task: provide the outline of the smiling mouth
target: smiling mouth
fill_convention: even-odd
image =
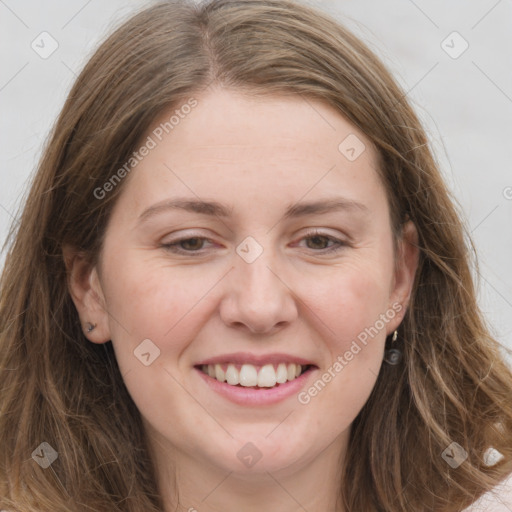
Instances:
[[[256,389],[266,389],[278,387],[282,384],[296,379],[316,366],[312,365],[303,365],[291,363],[266,364],[261,366],[250,364],[244,364],[226,363],[224,364],[219,364],[197,365],[196,368],[217,381],[228,384],[235,387],[242,387]]]

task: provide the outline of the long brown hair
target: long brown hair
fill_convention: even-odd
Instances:
[[[127,162],[153,121],[165,110],[181,105],[213,83],[255,95],[291,94],[328,103],[359,128],[378,149],[380,171],[389,201],[395,237],[399,237],[404,219],[412,219],[419,234],[420,259],[410,305],[398,333],[404,360],[401,366],[383,365],[372,394],[353,424],[339,497],[347,512],[460,511],[512,472],[512,376],[478,309],[471,272],[474,267],[473,248],[441,177],[424,132],[405,95],[373,53],[339,23],[313,9],[289,0],[215,0],[196,5],[191,1],[166,1],[142,10],[117,29],[95,52],[73,86],[48,142],[17,226],[11,229],[5,266],[1,277],[0,316],[0,507],[23,511],[161,511],[163,506],[139,413],[125,387],[110,342],[99,346],[87,341],[69,293],[62,249],[68,243],[96,263],[110,212],[126,181],[121,180],[101,201],[94,194]],[[467,459],[455,469],[440,455],[454,441],[467,452]],[[47,443],[59,456],[46,470],[36,463],[37,450],[49,450]],[[493,466],[484,465],[484,452],[491,446],[500,451],[504,458]]]

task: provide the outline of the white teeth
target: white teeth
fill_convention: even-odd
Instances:
[[[276,384],[276,373],[273,364],[267,364],[262,367],[259,372],[257,382],[258,387],[274,387]]]
[[[288,375],[287,367],[284,363],[280,363],[277,368],[276,378],[276,382],[281,384],[286,382],[287,381]]]
[[[215,367],[215,376],[216,380],[221,381],[219,382],[224,382],[226,379],[225,373],[221,366],[222,365],[216,364]]]
[[[278,363],[277,368],[272,364],[267,364],[261,367],[258,367],[251,364],[243,364],[239,371],[235,364],[230,363],[224,372],[223,365],[219,364],[211,365],[202,365],[202,371],[211,377],[221,382],[226,382],[232,386],[240,385],[246,387],[253,387],[270,388],[280,384],[293,380],[301,375],[303,366],[292,363],[288,364],[284,363]]]
[[[248,364],[244,364],[241,368],[239,375],[240,375],[240,385],[245,387],[256,386],[258,379],[258,374],[256,368],[252,365]]]
[[[227,368],[226,375],[226,377],[227,383],[231,385],[235,385],[239,384],[240,380],[239,372],[238,371],[233,364],[229,364]]]

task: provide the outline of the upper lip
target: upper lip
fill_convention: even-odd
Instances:
[[[317,366],[313,363],[303,358],[288,354],[282,353],[260,354],[262,355],[240,352],[237,353],[225,354],[202,360],[195,365],[198,366],[230,363],[239,364],[251,364],[257,366],[262,366],[266,364],[292,363],[299,364],[304,366],[308,365]]]

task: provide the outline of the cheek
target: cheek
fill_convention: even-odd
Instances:
[[[117,361],[126,386],[143,417],[149,419],[153,425],[169,425],[169,411],[186,411],[190,421],[198,428],[211,429],[210,419],[201,408],[194,409],[189,395],[183,392],[183,375],[178,367],[182,353],[198,335],[204,320],[211,312],[207,312],[209,298],[204,296],[215,284],[222,274],[215,271],[199,272],[193,266],[174,268],[162,263],[139,257],[139,261],[112,257],[109,265],[105,265],[105,276],[116,276],[106,280],[107,300],[109,311],[111,335]]]
[[[314,409],[331,411],[330,421],[334,429],[341,425],[348,426],[358,414],[374,386],[381,366],[388,323],[397,315],[394,309],[388,309],[389,289],[389,275],[385,278],[381,269],[376,267],[363,269],[354,265],[351,269],[345,268],[343,272],[336,273],[337,277],[326,281],[324,286],[316,285],[314,294],[309,294],[307,305],[319,319],[317,325],[322,331],[322,343],[329,353],[328,359],[311,387],[306,390],[298,399],[310,412]]]
[[[107,302],[112,313],[116,312],[129,332],[136,332],[140,335],[147,335],[149,331],[161,337],[166,333],[199,302],[209,288],[213,286],[218,278],[215,272],[206,272],[192,266],[177,266],[176,268],[159,259],[134,255],[131,259],[112,259],[110,267],[104,266],[107,286]]]
[[[208,303],[207,291],[214,287],[222,273],[214,271],[201,272],[192,265],[173,268],[159,260],[139,257],[112,258],[104,266],[106,298],[108,308],[111,337],[120,367],[126,371],[139,363],[134,357],[134,351],[146,339],[151,340],[165,356],[174,359],[196,335],[201,328],[201,318],[205,316],[205,307]]]
[[[381,315],[387,312],[389,298],[390,276],[377,266],[352,263],[334,271],[324,279],[304,279],[302,296],[307,307],[316,313],[320,324],[324,324],[326,337],[330,342],[330,346],[339,353],[349,349],[351,340],[355,339],[363,332],[376,324],[379,331],[385,331],[382,324]]]

